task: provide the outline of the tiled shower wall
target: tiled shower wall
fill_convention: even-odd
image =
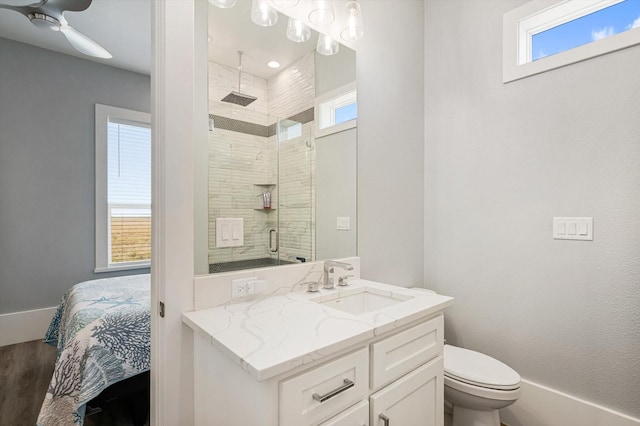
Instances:
[[[231,91],[237,91],[238,76],[237,69],[209,62],[209,112],[215,123],[215,130],[209,133],[209,183],[208,187],[209,207],[209,264],[276,256],[269,251],[269,230],[275,227],[280,214],[280,258],[285,260],[296,257],[315,258],[314,189],[315,162],[313,152],[313,108],[315,89],[314,54],[308,54],[268,81],[246,73],[242,74],[241,91],[259,98],[246,107],[219,101]],[[232,248],[215,248],[215,221],[216,217],[241,217],[244,221],[244,246]],[[275,187],[277,176],[275,123],[278,117],[293,117],[305,111],[302,117],[311,115],[311,120],[302,125],[302,136],[280,143],[280,187]],[[261,209],[261,194],[267,190],[272,191],[272,210]],[[281,204],[279,209],[277,196],[278,192]]]

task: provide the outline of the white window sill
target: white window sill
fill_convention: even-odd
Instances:
[[[116,264],[105,267],[97,267],[94,269],[94,273],[100,273],[120,271],[129,270],[143,269],[152,267],[150,262],[141,262],[139,263]]]
[[[354,119],[332,126],[322,129],[316,129],[316,133],[315,137],[318,138],[340,132],[357,127],[357,119]]]

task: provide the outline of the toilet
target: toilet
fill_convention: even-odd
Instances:
[[[450,345],[444,345],[444,398],[453,406],[453,426],[500,426],[499,409],[506,407],[514,403],[520,397],[520,377],[518,373],[505,364],[487,355],[470,350]]]

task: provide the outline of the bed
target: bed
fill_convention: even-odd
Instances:
[[[57,347],[57,356],[53,374],[37,422],[39,426],[82,425],[86,410],[86,404],[110,386],[145,372],[150,369],[150,274],[143,274],[86,281],[75,285],[64,294],[46,333],[44,341]]]

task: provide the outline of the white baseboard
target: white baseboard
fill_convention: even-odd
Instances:
[[[51,307],[40,309],[4,314],[0,314],[0,346],[10,345],[39,339],[43,339],[46,332],[57,307]]]
[[[510,426],[551,426],[555,425],[572,426],[640,426],[640,420],[555,390],[523,379],[522,384],[522,396],[515,404],[500,411],[501,422]]]

